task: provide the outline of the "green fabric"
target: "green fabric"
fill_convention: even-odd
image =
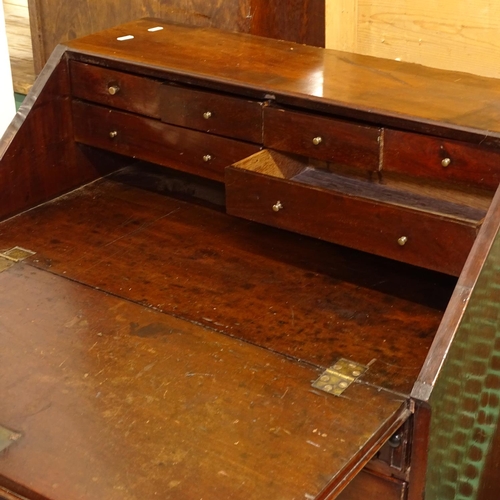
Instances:
[[[431,396],[432,414],[426,493],[426,500],[478,500],[482,474],[489,455],[489,449],[500,421],[500,234],[497,234],[492,247],[464,312],[462,320]]]
[[[15,98],[16,110],[18,110],[23,101],[26,96],[21,94],[15,93]]]

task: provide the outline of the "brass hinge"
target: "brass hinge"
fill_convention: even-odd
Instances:
[[[16,263],[25,259],[35,254],[35,252],[21,247],[15,246],[15,247],[0,253],[0,272],[4,271],[9,268]]]
[[[337,396],[341,395],[353,382],[367,371],[368,367],[343,358],[341,358],[333,365],[325,370],[321,376],[312,384],[313,387]]]

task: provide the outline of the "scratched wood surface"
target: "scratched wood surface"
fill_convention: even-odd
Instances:
[[[160,172],[139,168],[125,171],[114,180],[103,180],[7,221],[0,226],[0,249],[18,245],[37,251],[33,265],[156,309],[176,315],[320,367],[327,367],[340,356],[366,364],[375,360],[364,380],[380,386],[406,393],[410,391],[427,353],[454,284],[454,279],[231,217],[213,208],[194,205],[153,191],[166,182]],[[133,186],[139,180],[147,190]]]
[[[28,497],[56,500],[96,499],[125,500],[152,498],[173,499],[277,499],[312,498],[350,469],[404,411],[402,397],[356,382],[341,399],[311,390],[310,383],[319,373],[315,368],[113,296],[20,263],[0,274],[2,348],[0,352],[0,424],[23,434],[0,458],[0,484]]]

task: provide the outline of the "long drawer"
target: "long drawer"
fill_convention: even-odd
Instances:
[[[483,209],[445,201],[382,186],[359,179],[348,178],[308,167],[300,156],[295,158],[272,151],[265,150],[226,169],[226,201],[228,213],[245,218],[300,233],[405,262],[455,275],[459,274],[471,248],[485,213]]]
[[[259,146],[170,125],[151,119],[78,101],[73,101],[74,132],[75,140],[84,144],[97,147],[135,158],[191,173],[217,181],[223,181],[225,167],[260,150]]]

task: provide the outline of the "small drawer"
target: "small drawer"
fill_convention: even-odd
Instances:
[[[409,476],[411,449],[410,445],[412,430],[412,422],[409,418],[391,437],[378,451],[366,466],[366,469],[383,475],[396,477],[402,480],[407,480]]]
[[[426,178],[470,184],[492,190],[496,190],[500,181],[500,151],[462,142],[448,140],[436,137],[386,129],[384,133],[383,148],[383,171],[403,173],[415,177]]]
[[[266,107],[264,111],[264,146],[268,148],[301,155],[329,162],[333,162],[369,171],[379,170],[380,145],[379,140],[380,132],[378,128],[354,124],[349,122],[270,107]]]
[[[335,499],[340,500],[365,500],[369,499],[376,500],[404,500],[407,498],[408,488],[408,483],[396,479],[375,474],[362,470]]]
[[[259,146],[181,128],[150,119],[78,101],[73,101],[74,134],[76,141],[88,145],[97,147],[135,158],[155,163],[222,182],[224,178],[224,167],[260,150]]]
[[[262,113],[263,103],[240,98],[166,84],[163,84],[160,95],[161,103],[160,111],[162,121],[171,124],[224,136],[262,144]]]
[[[363,179],[345,177],[334,173],[320,170],[308,166],[301,157],[294,157],[273,151],[265,150],[226,169],[226,204],[228,213],[245,218],[405,262],[454,275],[459,274],[469,253],[485,213],[482,209],[434,199],[370,182]]]
[[[154,118],[160,118],[160,92],[161,82],[157,80],[146,78],[70,60],[71,90],[72,96],[92,102]]]

